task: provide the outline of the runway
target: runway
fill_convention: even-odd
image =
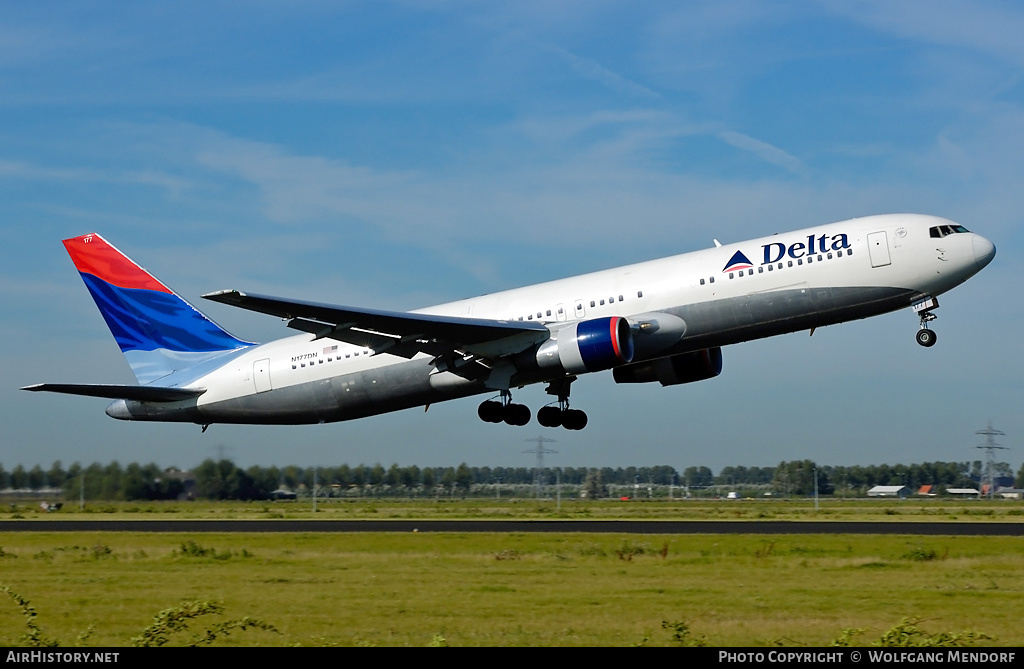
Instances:
[[[728,521],[630,521],[490,520],[272,520],[67,520],[47,519],[43,520],[0,520],[0,532],[143,532],[166,533],[320,533],[419,532],[474,533],[613,533],[636,534],[758,534],[769,535],[792,534],[860,534],[939,536],[1024,536],[1024,523],[956,522]]]

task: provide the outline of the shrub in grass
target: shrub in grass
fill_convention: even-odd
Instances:
[[[979,641],[995,639],[986,634],[968,630],[960,633],[941,632],[936,634],[929,634],[917,626],[923,620],[912,618],[904,618],[896,626],[886,631],[875,645],[885,647],[957,647],[970,646]]]
[[[21,610],[28,630],[20,639],[27,647],[57,647],[59,643],[45,635],[35,620],[37,614],[29,601],[5,585],[0,588]]]
[[[132,645],[136,647],[159,647],[168,643],[172,634],[187,630],[190,621],[203,616],[221,614],[224,609],[220,604],[213,602],[185,601],[178,606],[162,611],[156,615],[153,623],[142,631],[140,635],[131,639]],[[235,630],[259,629],[277,633],[275,626],[260,620],[246,617],[241,619],[222,622],[212,626],[195,635],[187,645],[191,647],[212,644],[219,636],[226,635]]]

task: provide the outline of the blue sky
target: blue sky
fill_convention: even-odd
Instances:
[[[1024,205],[1024,9],[1011,2],[458,2],[329,2],[25,3],[0,0],[0,270],[1,322],[0,461],[4,466],[120,460],[189,467],[223,450],[239,464],[310,464],[531,465],[527,440],[541,433],[557,440],[551,465],[766,465],[807,457],[828,465],[978,459],[976,432],[992,419],[1015,470],[1022,460],[1020,256]],[[23,393],[16,388],[35,382],[133,382],[129,371],[59,241],[96,230],[239,337],[262,341],[292,334],[275,319],[204,302],[199,294],[229,288],[370,307],[407,309],[676,253],[856,216],[902,211],[944,215],[993,240],[1000,252],[986,271],[940,300],[937,347],[924,351],[913,342],[918,321],[909,311],[725,349],[725,373],[712,381],[672,388],[615,386],[609,373],[588,376],[574,386],[573,404],[589,412],[592,424],[581,433],[482,424],[473,398],[339,425],[297,427],[192,426],[116,422],[103,414],[104,400]],[[527,388],[515,396],[535,409],[545,401],[541,388]]]

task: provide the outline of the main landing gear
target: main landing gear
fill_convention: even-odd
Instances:
[[[588,419],[587,414],[580,410],[570,409],[567,404],[563,405],[560,402],[558,406],[552,405],[545,406],[538,411],[537,418],[538,423],[545,427],[563,427],[569,430],[581,430],[587,425]]]
[[[478,415],[484,422],[497,423],[504,422],[510,425],[523,426],[529,423],[531,416],[531,411],[527,406],[511,403],[511,393],[503,389],[500,401],[490,400],[481,403],[478,409]]]
[[[543,407],[537,413],[537,422],[544,427],[563,427],[569,430],[581,430],[587,425],[588,419],[586,412],[569,408],[569,387],[576,377],[566,377],[551,382],[546,390],[548,394],[557,396],[557,405],[553,403]],[[530,409],[524,405],[512,403],[510,391],[502,390],[499,400],[487,400],[479,405],[478,414],[482,421],[493,423],[502,423],[517,426],[523,426],[529,423],[531,416]]]
[[[924,347],[933,347],[937,340],[937,336],[935,332],[929,329],[928,323],[934,320],[938,317],[932,312],[939,307],[937,299],[933,297],[927,297],[912,304],[912,309],[919,315],[920,321],[920,328],[916,335],[916,340],[918,344]]]
[[[537,417],[538,423],[545,427],[563,427],[569,430],[581,430],[586,427],[588,420],[587,414],[582,411],[569,408],[569,398],[570,386],[576,377],[568,376],[551,382],[547,387],[546,392],[557,397],[557,406],[553,403],[541,408],[538,412]]]

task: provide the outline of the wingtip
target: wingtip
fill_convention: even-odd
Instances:
[[[222,301],[226,298],[231,297],[245,297],[245,293],[232,289],[225,289],[203,294],[201,298],[216,301]]]

